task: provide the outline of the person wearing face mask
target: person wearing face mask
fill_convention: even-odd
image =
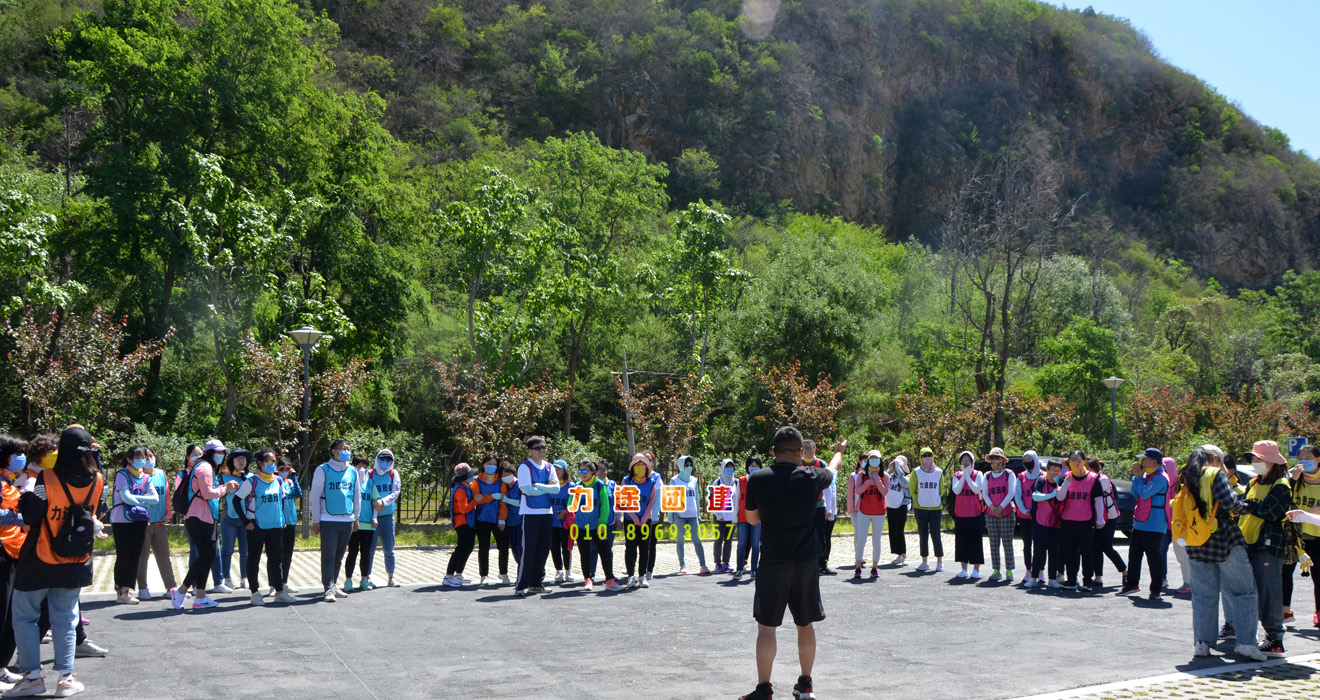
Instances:
[[[401,480],[395,467],[395,454],[390,449],[381,449],[376,454],[373,469],[369,472],[368,485],[376,493],[370,505],[376,514],[376,541],[382,547],[388,587],[400,587],[395,578],[395,569],[396,565],[395,552],[397,500],[401,493]],[[367,560],[368,566],[366,573],[370,574],[371,563],[374,559],[375,545],[373,544]]]
[[[759,456],[749,456],[745,462],[745,474],[737,479],[733,494],[734,508],[737,512],[737,568],[733,577],[736,581],[745,574],[749,553],[751,577],[754,581],[758,569],[760,549],[760,523],[752,524],[747,521],[745,510],[745,502],[746,484],[748,477],[763,466]]]
[[[228,449],[219,439],[211,439],[204,444],[202,454],[194,461],[191,468],[180,477],[187,486],[188,507],[184,519],[185,530],[199,555],[190,565],[180,587],[171,590],[171,603],[175,609],[182,609],[188,590],[196,588],[192,609],[213,608],[218,604],[206,595],[204,589],[206,576],[217,556],[217,524],[220,508],[219,500],[238,488],[239,482],[233,482],[220,486],[214,472],[215,468],[222,464]]]
[[[1063,483],[1062,463],[1056,460],[1049,460],[1042,474],[1030,487],[1030,497],[1034,503],[1033,514],[1032,546],[1033,558],[1030,564],[1030,573],[1037,586],[1062,587],[1059,581],[1061,532],[1060,527],[1060,506],[1056,496]]]
[[[354,590],[352,579],[355,563],[360,562],[361,576],[357,590],[362,591],[372,590],[376,587],[370,582],[371,560],[374,555],[376,540],[376,513],[373,504],[376,496],[370,476],[373,469],[364,456],[358,455],[353,458],[352,465],[358,472],[361,488],[360,496],[362,500],[360,505],[356,531],[351,534],[345,563],[345,583],[343,589],[346,593]]]
[[[116,548],[116,560],[114,570],[115,584],[118,604],[137,605],[139,601],[135,594],[137,578],[137,565],[145,536],[149,515],[148,508],[161,500],[152,485],[150,475],[146,473],[147,449],[143,444],[131,448],[123,457],[121,468],[115,473],[110,517]]]
[[[943,505],[940,493],[940,486],[943,470],[935,466],[933,449],[926,447],[920,451],[920,467],[912,471],[909,477],[909,489],[913,496],[913,509],[918,531],[922,561],[915,569],[922,572],[930,570],[929,561],[930,548],[932,543],[936,560],[935,572],[943,572],[942,516]],[[933,543],[928,541],[933,538]]]
[[[911,491],[909,487],[910,471],[906,457],[898,454],[890,463],[888,472],[886,502],[886,525],[888,529],[889,546],[894,557],[890,564],[897,566],[904,566],[906,562],[906,525],[908,513],[912,505]]]
[[[1120,582],[1125,578],[1126,564],[1113,545],[1119,511],[1117,507],[1117,492],[1111,479],[1103,473],[1103,463],[1095,457],[1089,457],[1086,463],[1088,470],[1095,474],[1099,480],[1104,498],[1106,524],[1097,530],[1090,556],[1094,562],[1094,584],[1097,589],[1103,586],[1102,577],[1105,558],[1109,559],[1119,571]]]
[[[242,507],[241,502],[232,494],[223,498],[220,526],[220,563],[224,587],[231,590],[222,592],[229,592],[246,587],[248,551],[247,532],[239,512]],[[231,451],[227,456],[224,469],[220,473],[220,484],[224,486],[230,483],[240,484],[248,478],[248,468],[252,458],[252,453],[244,448]],[[238,553],[240,577],[237,582],[231,577],[233,557],[236,548]]]
[[[653,469],[650,476],[656,496],[653,500],[652,515],[653,527],[650,528],[650,536],[651,542],[645,564],[639,564],[639,569],[645,569],[644,579],[649,582],[653,577],[659,545],[660,534],[666,521],[666,514],[660,509],[661,501],[660,494],[663,490],[664,480],[659,471]],[[656,454],[649,450],[643,451],[654,466],[658,464]]]
[[[870,574],[871,578],[877,578],[881,547],[880,542],[886,511],[885,500],[889,490],[889,479],[884,470],[883,458],[879,450],[871,450],[866,454],[863,469],[850,476],[847,496],[849,513],[853,522],[855,558],[854,579],[861,579],[866,545],[869,531],[872,547],[872,556]]]
[[[984,552],[982,538],[984,503],[981,495],[984,487],[979,473],[975,468],[975,456],[969,451],[963,451],[958,458],[960,469],[954,473],[951,486],[954,497],[955,540],[955,558],[961,568],[954,578],[978,580],[982,577],[978,569],[984,562]],[[973,567],[969,573],[969,565]]]
[[[287,583],[296,539],[296,533],[300,510],[298,501],[302,498],[303,492],[293,465],[287,458],[279,457],[276,461],[276,473],[281,483],[282,505],[285,525],[281,533],[280,553],[281,557],[279,582],[283,585],[284,592],[291,596],[296,595],[298,591]],[[273,584],[266,594],[275,595],[275,588]]]
[[[680,576],[688,573],[684,563],[684,548],[685,537],[690,536],[698,557],[701,575],[711,573],[706,564],[703,544],[699,534],[699,506],[702,493],[694,472],[694,460],[689,456],[683,455],[678,460],[678,474],[671,479],[670,485],[685,487],[685,511],[670,514],[677,529],[676,546]]]
[[[506,532],[498,527],[502,499],[497,456],[488,455],[482,458],[482,464],[476,479],[472,482],[473,490],[474,515],[480,580],[480,585],[487,585],[489,581],[489,548],[493,538],[498,550],[500,570],[505,583],[507,584],[507,574],[509,543]]]
[[[276,473],[278,466],[274,451],[262,450],[255,455],[255,473],[244,480],[232,496],[241,506],[238,515],[249,537],[249,551],[247,565],[249,576],[247,583],[251,591],[251,605],[265,605],[259,586],[260,560],[264,548],[267,560],[267,576],[275,593],[274,601],[290,604],[296,600],[285,591],[281,569],[283,560],[283,533],[285,526],[284,485]]]
[[[1027,570],[1020,584],[1029,588],[1035,583],[1031,570],[1032,554],[1032,535],[1033,515],[1035,502],[1031,498],[1031,489],[1035,482],[1042,474],[1039,458],[1034,450],[1026,450],[1022,456],[1023,470],[1018,475],[1018,482],[1015,494],[1014,505],[1018,526],[1022,537],[1023,561]]]
[[[338,587],[338,578],[350,536],[357,529],[361,503],[362,482],[356,469],[351,466],[352,446],[347,440],[340,438],[331,443],[331,458],[315,469],[309,493],[314,500],[310,508],[313,532],[320,535],[321,577],[325,592],[323,598],[326,603],[348,595]]]
[[[1191,567],[1186,545],[1182,542],[1173,538],[1171,530],[1164,538],[1164,547],[1166,551],[1171,548],[1177,561],[1182,579],[1182,585],[1172,592],[1177,595],[1191,595]],[[1179,470],[1174,458],[1166,456],[1163,461],[1163,468],[1167,474],[1173,475],[1174,489],[1177,489],[1177,477]],[[1210,452],[1222,462],[1221,451],[1216,448]],[[1172,493],[1168,499],[1172,503],[1173,497]],[[1165,557],[1167,562],[1167,552]]]
[[[517,480],[521,495],[520,511],[522,518],[522,554],[519,560],[519,569],[515,592],[516,596],[544,594],[546,590],[543,585],[546,561],[549,557],[553,526],[553,517],[550,498],[561,490],[555,471],[546,459],[548,444],[544,437],[533,435],[526,440],[529,457],[517,468]]]
[[[152,596],[148,585],[148,560],[153,556],[166,591],[177,586],[170,556],[168,535],[165,525],[172,518],[173,514],[169,496],[168,477],[163,469],[156,469],[156,455],[148,448],[145,469],[150,478],[152,486],[159,497],[156,503],[148,507],[149,520],[146,527],[144,539],[137,565],[138,598],[143,601],[150,600]]]
[[[643,570],[649,558],[649,548],[655,546],[649,532],[655,527],[653,506],[660,496],[655,481],[651,477],[651,461],[644,453],[634,455],[628,476],[622,480],[620,487],[635,487],[639,493],[638,510],[630,512],[622,510],[625,540],[625,565],[628,578],[626,588],[650,587]]]
[[[473,501],[474,486],[472,482],[474,476],[473,471],[467,463],[461,463],[455,466],[450,502],[451,523],[457,538],[457,543],[450,556],[442,585],[458,588],[471,581],[463,575],[469,557],[475,546],[475,525],[473,513],[476,507]]]
[[[992,566],[991,581],[1001,580],[1000,564],[1002,551],[1006,566],[1003,578],[1012,583],[1015,558],[1013,543],[1013,532],[1016,520],[1013,508],[1019,479],[1007,468],[1007,459],[1002,449],[995,446],[987,456],[992,471],[981,476],[983,488],[982,495],[985,505],[985,523],[988,532]]]
[[[182,469],[176,474],[174,484],[170,492],[172,494],[177,491],[180,485],[187,483],[194,467],[197,462],[202,459],[203,451],[203,445],[187,445]],[[217,554],[213,559],[211,567],[212,580],[214,585],[212,592],[222,592],[223,580],[221,573],[218,549]],[[191,567],[199,557],[199,548],[185,528],[185,535],[189,541],[189,551],[188,566]],[[205,589],[205,579],[200,583]],[[191,590],[187,590],[187,595],[192,595]],[[186,518],[186,512],[180,515]]]
[[[836,485],[837,474],[835,473],[829,486],[821,495],[817,503],[816,526],[819,543],[820,558],[818,564],[818,574],[823,575],[835,575],[836,571],[828,566],[828,560],[832,550],[832,534],[835,526],[837,506]],[[802,466],[824,467],[825,463],[816,456],[816,445],[813,440],[805,439],[802,446]]]
[[[1147,448],[1138,462],[1133,464],[1131,492],[1136,501],[1133,516],[1132,530],[1129,536],[1129,551],[1126,572],[1122,587],[1115,595],[1124,596],[1138,592],[1143,557],[1147,560],[1151,578],[1150,599],[1159,600],[1166,575],[1167,564],[1163,542],[1168,531],[1167,504],[1172,476],[1163,470],[1163,453],[1155,448]]]
[[[12,589],[12,573],[17,564],[26,535],[19,509],[20,492],[13,484],[25,470],[27,459],[25,452],[29,445],[21,439],[8,435],[0,435],[0,524],[0,562],[0,686],[7,688],[18,682],[22,677],[6,669],[16,650],[10,604]]]
[[[1101,485],[1097,476],[1087,470],[1085,453],[1075,449],[1069,456],[1067,473],[1056,497],[1061,506],[1060,514],[1061,528],[1061,551],[1067,576],[1064,587],[1072,590],[1091,591],[1094,583],[1094,562],[1091,557],[1095,530],[1105,525],[1105,509]],[[1083,576],[1080,585],[1077,578],[1079,567]]]
[[[1284,635],[1281,562],[1286,545],[1284,526],[1287,512],[1292,508],[1291,488],[1287,479],[1287,461],[1280,452],[1276,441],[1257,441],[1252,448],[1253,461],[1260,464],[1245,490],[1246,510],[1239,519],[1239,525],[1248,548],[1248,556],[1256,586],[1259,618],[1266,635],[1258,649],[1268,657],[1284,657],[1283,639]]]
[[[501,462],[501,501],[497,525],[497,529],[505,533],[514,563],[521,562],[523,550],[521,507],[521,493],[517,480],[517,469],[505,460]],[[510,583],[504,563],[505,558],[501,557],[501,582],[506,585]]]
[[[731,498],[724,503],[727,507],[722,510],[711,510],[715,526],[715,537],[713,545],[715,564],[715,573],[731,573],[734,569],[730,566],[733,544],[737,529],[737,513]],[[736,482],[735,473],[735,463],[730,459],[724,458],[720,466],[720,475],[716,483],[707,488],[709,492],[717,486],[727,488],[730,496]]]
[[[1320,578],[1313,567],[1320,561],[1320,525],[1305,515],[1320,516],[1320,450],[1317,446],[1308,444],[1299,448],[1297,464],[1290,472],[1292,504],[1296,510],[1290,512],[1289,518],[1298,524],[1300,532],[1299,536],[1302,549],[1311,560],[1313,566],[1310,577],[1313,585],[1315,611],[1312,618],[1312,625],[1320,629]],[[1283,567],[1283,580],[1282,591],[1284,608],[1291,608],[1296,562]]]
[[[604,577],[606,591],[619,592],[624,588],[615,581],[613,569],[613,490],[604,478],[600,478],[598,467],[589,460],[582,460],[578,467],[578,487],[588,489],[590,493],[590,508],[585,500],[579,501],[574,516],[577,533],[577,541],[586,592],[592,592],[596,573],[597,559]]]
[[[553,465],[557,479],[562,486],[559,492],[550,496],[552,515],[552,529],[550,550],[556,571],[555,583],[571,583],[573,579],[571,572],[571,541],[569,529],[574,520],[568,509],[568,485],[571,481],[567,463],[563,460],[556,460]]]

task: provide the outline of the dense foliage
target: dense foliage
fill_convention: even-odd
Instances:
[[[714,457],[762,450],[777,421],[790,418],[889,452],[929,443],[942,449],[1107,447],[1111,408],[1100,378],[1119,375],[1120,444],[1181,449],[1200,438],[1230,445],[1320,429],[1320,286],[1320,166],[1206,86],[1158,60],[1145,39],[1122,20],[1023,0],[783,2],[773,21],[742,14],[732,0],[554,0],[540,4],[464,1],[104,0],[91,11],[60,0],[13,0],[0,7],[0,286],[7,321],[0,381],[0,425],[28,434],[78,419],[106,432],[173,448],[202,435],[293,449],[301,422],[301,354],[281,335],[306,323],[329,333],[312,354],[312,444],[348,431],[365,451],[388,441],[408,464],[405,475],[491,450],[513,452],[525,432],[551,434],[556,456],[624,459],[628,427],[665,462],[684,452]]]

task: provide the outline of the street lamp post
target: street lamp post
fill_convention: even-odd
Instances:
[[[310,369],[310,352],[319,342],[324,333],[309,326],[305,326],[287,333],[303,352],[303,397],[302,418],[300,429],[302,447],[301,454],[301,472],[306,473],[310,460],[310,451],[308,427],[310,416],[310,393],[309,389]],[[302,498],[303,512],[302,535],[305,540],[309,534],[309,505],[312,499]]]
[[[1117,433],[1116,406],[1116,396],[1117,390],[1125,380],[1114,376],[1102,380],[1102,383],[1110,390],[1111,398],[1111,449],[1116,451]]]

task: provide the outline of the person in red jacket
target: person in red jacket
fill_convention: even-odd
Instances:
[[[475,547],[476,537],[474,510],[476,506],[473,495],[472,470],[467,463],[461,463],[455,467],[451,500],[451,524],[457,536],[457,545],[451,552],[443,585],[454,587],[459,587],[472,581],[462,576],[468,559]]]

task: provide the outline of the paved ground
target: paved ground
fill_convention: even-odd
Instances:
[[[332,605],[305,596],[300,604],[251,608],[242,594],[220,596],[221,607],[197,613],[173,611],[164,600],[118,607],[106,593],[84,596],[91,639],[112,649],[109,659],[79,659],[77,669],[92,698],[317,698],[733,698],[749,690],[754,683],[752,584],[718,576],[677,576],[673,545],[663,543],[652,588],[613,594],[584,594],[580,583],[554,588],[551,596],[517,600],[509,587],[448,589],[436,585],[449,551],[417,550],[401,553],[399,576],[406,586],[355,594]],[[853,582],[844,575],[823,579],[822,592],[829,619],[818,625],[817,690],[822,698],[1014,698],[1186,672],[1256,669],[1218,651],[1212,659],[1191,662],[1190,601],[1176,597],[1160,603],[1102,595],[1026,591],[1001,583],[968,584],[953,579],[953,572],[919,574],[908,568],[882,567],[879,579]],[[1191,683],[1227,683],[1227,690],[1195,687],[1194,697],[1268,698],[1254,688],[1286,688],[1292,697],[1320,698],[1315,666],[1308,663],[1270,666],[1242,678],[1194,679]],[[785,698],[797,674],[794,632],[783,629],[774,680]],[[1146,684],[1127,696],[1104,686],[1091,698],[1170,697],[1183,692],[1179,677],[1164,684]],[[1320,633],[1305,624],[1286,639],[1290,655],[1320,653]],[[317,554],[303,551],[296,556],[292,584],[314,584]],[[832,562],[845,565],[851,560],[851,539],[836,538]],[[110,559],[98,559],[98,581],[109,571]],[[1302,579],[1297,596],[1305,601],[1311,584]]]

